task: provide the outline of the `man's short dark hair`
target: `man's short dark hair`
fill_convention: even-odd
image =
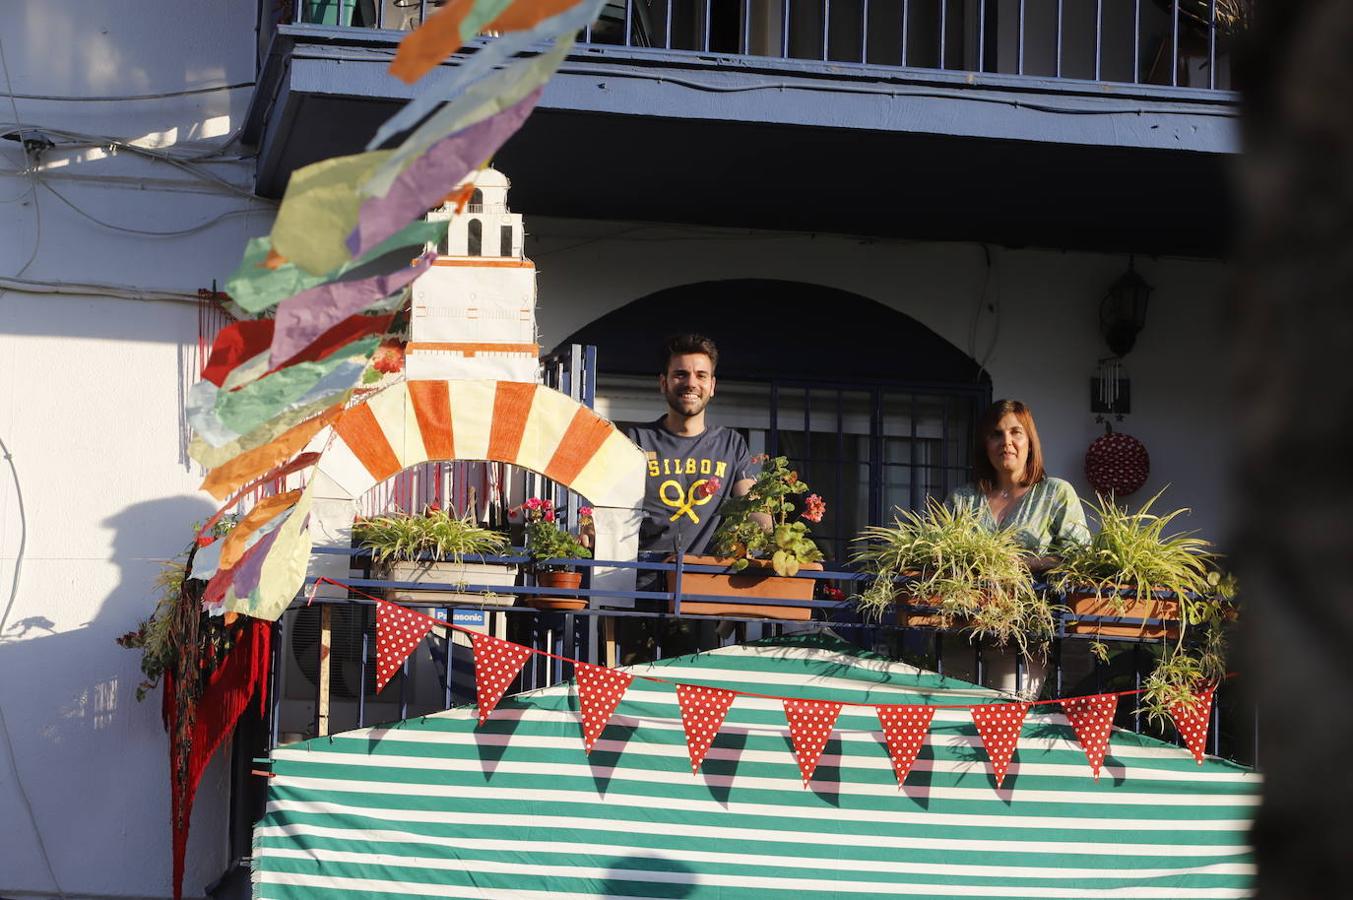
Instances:
[[[715,342],[711,339],[702,335],[691,333],[672,335],[664,341],[661,361],[660,374],[666,374],[672,357],[679,355],[692,354],[705,354],[711,359],[711,373],[717,369],[718,357],[718,350]]]

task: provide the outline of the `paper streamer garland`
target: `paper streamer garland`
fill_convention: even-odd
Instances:
[[[935,713],[935,707],[922,705],[892,705],[877,707],[878,716],[900,790],[924,742]]]
[[[1064,712],[1084,750],[1097,782],[1104,759],[1107,752],[1118,698],[1114,693],[1069,699],[1061,701]]]
[[[1022,723],[1030,707],[1029,703],[1018,702],[976,705],[971,708],[971,715],[984,745],[994,774],[997,788],[1001,788],[1011,758],[1016,748]]]
[[[842,707],[841,703],[835,702],[792,699],[784,699],[783,703],[796,758],[805,788],[808,786]]]
[[[676,688],[693,774],[698,771],[736,696],[732,691],[704,686],[683,684],[679,683]]]
[[[479,712],[478,723],[482,726],[497,705],[505,692],[532,654],[530,648],[480,633],[475,633],[471,635],[474,658],[477,702]]]

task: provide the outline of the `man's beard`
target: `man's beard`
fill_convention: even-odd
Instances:
[[[679,391],[670,391],[665,395],[670,410],[681,416],[689,418],[699,414],[704,411],[711,399],[709,395],[696,395],[691,401],[687,401]]]

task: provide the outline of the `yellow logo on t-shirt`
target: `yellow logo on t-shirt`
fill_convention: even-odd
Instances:
[[[647,465],[649,477],[655,477],[678,475],[711,475],[721,479],[725,477],[728,464],[725,460],[714,462],[707,458],[657,458],[651,451],[648,455]]]
[[[683,491],[681,484],[670,478],[662,483],[659,490],[659,496],[664,505],[677,510],[670,517],[670,521],[675,521],[683,515],[689,516],[693,523],[699,524],[700,520],[693,507],[707,505],[713,498],[713,494],[704,492],[702,488],[708,483],[708,479],[700,479],[693,483],[688,490]]]

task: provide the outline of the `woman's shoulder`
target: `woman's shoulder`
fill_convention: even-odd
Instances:
[[[1078,498],[1078,494],[1073,485],[1067,480],[1048,475],[1041,483],[1043,490],[1047,492],[1051,496],[1063,498]]]
[[[950,496],[950,500],[971,501],[975,501],[984,497],[984,493],[978,485],[974,483],[967,483],[953,490]]]

